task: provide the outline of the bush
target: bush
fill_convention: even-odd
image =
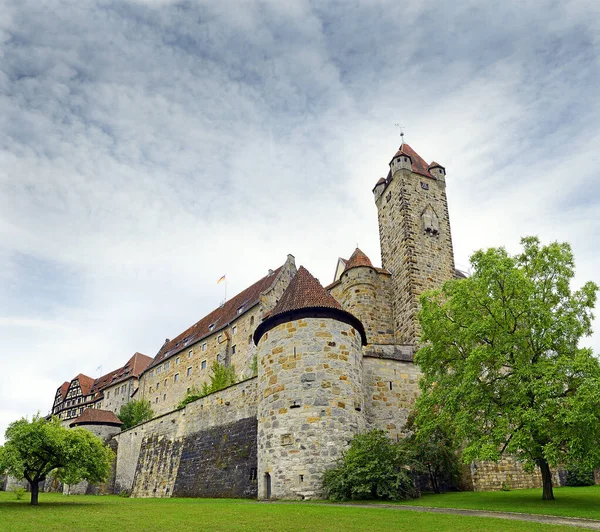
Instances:
[[[120,430],[126,430],[134,426],[149,420],[152,419],[153,415],[154,414],[149,402],[142,399],[139,400],[131,401],[121,406],[118,416],[123,424]]]
[[[226,366],[216,361],[211,366],[210,384],[206,383],[203,383],[201,388],[193,387],[187,392],[183,400],[178,404],[177,408],[182,408],[189,403],[206,396],[214,392],[219,391],[232,385],[237,382],[234,365]]]
[[[567,472],[566,482],[567,486],[590,486],[595,484],[594,476],[592,471],[576,466],[572,466]]]
[[[26,493],[26,489],[22,487],[16,487],[12,490],[17,500],[22,500]]]
[[[330,500],[368,499],[380,499],[399,500],[415,498],[420,495],[417,489],[405,462],[403,453],[400,446],[389,439],[383,430],[374,430],[354,436],[349,448],[338,461],[337,466],[325,472],[323,479],[324,488]]]

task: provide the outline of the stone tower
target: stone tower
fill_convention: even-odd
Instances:
[[[386,179],[380,179],[373,190],[378,212],[382,265],[392,273],[392,292],[395,336],[396,344],[415,345],[419,335],[417,316],[420,293],[438,286],[455,275],[454,261],[446,193],[445,168],[434,162],[428,165],[408,144],[402,144],[390,163],[390,170]]]
[[[312,499],[322,497],[322,475],[325,469],[332,466],[353,436],[365,428],[362,383],[362,345],[366,345],[365,331],[360,321],[342,308],[339,304],[304,267],[300,267],[296,275],[267,319],[258,326],[253,337],[258,347],[258,433],[257,437],[258,479],[258,498]]]

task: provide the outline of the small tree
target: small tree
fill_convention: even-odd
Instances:
[[[422,393],[417,402],[417,425],[426,428],[438,423],[454,425],[458,442],[464,444],[463,457],[466,462],[474,460],[497,460],[505,452],[520,458],[527,467],[540,466],[543,482],[543,499],[554,499],[550,466],[577,464],[589,470],[600,463],[600,364],[589,349],[579,347],[580,338],[591,334],[592,313],[598,287],[590,281],[573,293],[569,287],[574,275],[574,262],[570,245],[557,243],[542,247],[537,237],[522,238],[523,252],[511,257],[502,247],[476,252],[471,258],[473,273],[468,279],[447,281],[442,288],[423,295],[420,316],[423,346],[414,358],[425,376],[420,382]]]
[[[355,436],[335,467],[326,471],[323,478],[323,483],[329,498],[333,500],[366,499],[382,499],[399,500],[419,497],[419,492],[415,486],[406,463],[406,458],[401,447],[389,439],[383,430],[373,430]]]
[[[61,425],[56,417],[48,421],[36,414],[31,421],[23,418],[10,424],[5,433],[6,442],[0,449],[0,472],[5,472],[19,479],[25,478],[30,486],[32,506],[38,504],[39,485],[52,471],[56,471],[57,478],[74,483],[84,480],[91,482],[103,482],[110,472],[114,454],[101,440],[86,430],[79,428],[69,430]]]
[[[441,493],[440,483],[444,482],[456,486],[460,480],[459,452],[454,440],[453,430],[450,424],[440,424],[440,418],[436,416],[434,421],[421,428],[415,424],[415,413],[408,417],[407,430],[413,431],[411,435],[400,441],[412,459],[413,470],[427,475],[434,493]]]
[[[131,401],[121,406],[118,416],[123,424],[120,430],[126,430],[136,425],[152,419],[154,413],[148,401],[141,399],[137,400]]]
[[[214,392],[219,391],[236,383],[237,379],[234,365],[226,366],[216,361],[211,365],[210,383],[204,382],[200,389],[195,386],[191,388],[186,394],[183,400],[178,404],[178,408],[182,408],[187,404],[198,399],[206,396]]]

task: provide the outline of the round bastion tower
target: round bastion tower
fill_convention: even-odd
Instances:
[[[363,407],[362,372],[362,345],[366,345],[366,335],[361,322],[351,314],[343,310],[341,306],[304,267],[300,267],[276,306],[255,331],[254,340],[258,347],[258,499],[308,499],[322,497],[322,473],[333,465],[354,435],[363,430],[365,426]]]

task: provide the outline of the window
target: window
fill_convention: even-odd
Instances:
[[[176,373],[173,377],[173,379],[174,383],[178,382],[179,378],[179,373]]]
[[[158,397],[155,398],[155,403],[158,403]]]
[[[210,330],[208,331],[213,331],[215,327],[215,326],[214,322],[213,324],[209,325],[208,329]]]
[[[237,315],[242,314],[243,310],[244,310],[244,306],[243,305],[241,306],[237,309]]]
[[[163,401],[166,401],[166,396],[167,398],[166,394],[163,394]]]
[[[203,343],[202,347],[202,351],[206,351],[207,347],[207,343]]]
[[[187,370],[187,375],[188,377],[191,376],[192,372],[192,367],[188,367]]]
[[[152,393],[153,389],[153,388],[151,385],[149,388],[149,393]]]
[[[164,365],[164,370],[166,373],[167,369],[168,371],[170,367],[170,363],[168,360]]]
[[[165,379],[164,381],[164,385],[166,388],[167,384],[167,379]]]
[[[249,335],[248,338],[248,344],[251,344],[252,342],[252,335]]]
[[[207,361],[205,360],[204,359],[201,363],[201,369],[206,369]]]
[[[219,336],[218,334],[217,341],[219,343],[221,343],[222,337],[221,333]]]
[[[188,357],[191,358],[193,355],[193,351],[191,348],[188,353]]]
[[[175,361],[175,364],[179,364],[180,362],[180,357],[177,357]]]
[[[157,375],[161,373],[162,369],[162,366],[158,366],[156,369],[156,373]]]
[[[160,382],[157,382],[156,385],[156,389],[158,390],[160,386]]]
[[[149,375],[151,378],[154,374],[154,370],[150,370]]]
[[[250,321],[250,322],[251,327],[254,323],[254,316],[251,316]]]
[[[235,354],[236,352],[236,345],[233,345],[232,348],[232,354]]]
[[[235,325],[233,325],[232,330],[232,334],[236,334],[237,328],[237,326]]]
[[[111,398],[110,397],[110,391],[107,391],[106,396],[107,399]]]

